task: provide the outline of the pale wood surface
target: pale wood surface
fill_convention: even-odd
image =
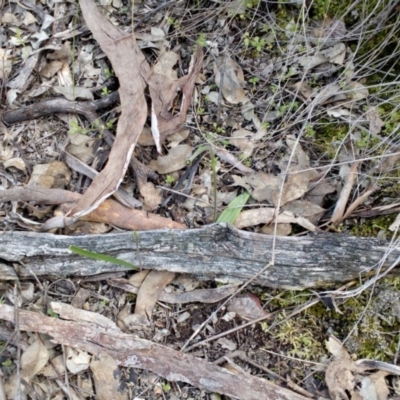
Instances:
[[[67,247],[74,245],[96,252],[103,253],[129,261],[144,268],[194,274],[207,279],[228,277],[244,281],[250,278],[271,261],[273,237],[238,230],[226,224],[215,224],[199,229],[142,231],[138,233],[137,244],[133,232],[116,233],[87,236],[64,236],[42,233],[20,232],[0,232],[0,259],[13,262],[18,275],[22,277],[50,275],[55,277],[76,276],[89,276],[102,273],[121,271],[124,267],[82,257],[71,253]],[[309,236],[299,237],[277,237],[276,242],[275,263],[254,282],[265,286],[295,288],[316,287],[335,282],[344,282],[374,268],[389,250],[388,243],[372,238],[351,237],[339,234],[314,234]],[[400,255],[400,248],[391,248],[385,262],[385,266],[391,265]]]

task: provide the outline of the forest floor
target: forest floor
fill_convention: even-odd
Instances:
[[[378,238],[391,250],[399,246],[400,204],[400,95],[400,8],[394,1],[297,2],[275,3],[258,0],[208,1],[143,1],[103,0],[96,5],[90,0],[81,3],[3,0],[0,4],[0,91],[2,118],[0,129],[0,222],[4,231],[50,232],[57,235],[89,235],[142,230],[198,228],[221,221],[260,235],[300,236],[325,232]],[[370,275],[351,281],[300,290],[269,288],[250,283],[242,290],[216,282],[165,272],[131,271],[106,276],[65,278],[4,276],[0,280],[0,341],[0,398],[99,399],[187,399],[252,398],[253,394],[219,389],[203,382],[192,370],[193,380],[173,370],[180,355],[172,356],[166,376],[142,360],[141,368],[110,354],[97,354],[94,347],[74,343],[89,321],[102,321],[94,331],[107,327],[122,341],[113,348],[122,357],[125,333],[139,338],[161,357],[149,342],[220,365],[242,380],[258,377],[286,389],[290,398],[386,399],[400,397],[398,359],[400,348],[400,278],[396,274],[375,279]],[[75,321],[70,338],[55,340],[68,326],[57,323],[52,326],[44,316]],[[18,323],[8,306],[25,311]],[[178,295],[193,292],[193,296],[183,303]],[[275,398],[269,393],[260,393],[260,399]],[[30,320],[35,321],[37,329],[28,329]]]

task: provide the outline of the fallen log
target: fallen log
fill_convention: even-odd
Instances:
[[[239,230],[227,224],[213,224],[200,229],[174,230],[165,229],[133,233],[129,232],[84,236],[64,236],[45,233],[19,232],[0,232],[0,257],[10,269],[10,262],[19,277],[46,276],[58,277],[77,276],[85,276],[127,270],[125,267],[87,258],[74,254],[69,250],[69,246],[73,245],[98,253],[102,253],[125,260],[145,269],[166,270],[181,273],[193,274],[201,278],[208,279],[222,278],[245,281],[251,278],[271,261],[273,252],[273,237]],[[276,237],[274,264],[256,279],[255,283],[269,287],[282,288],[305,288],[318,287],[337,282],[345,282],[371,271],[379,266],[384,268],[396,262],[400,255],[400,248],[373,238],[353,237],[341,234],[329,234],[323,233],[300,237]]]
[[[150,341],[139,338],[135,335],[124,333],[114,326],[111,320],[104,326],[105,316],[100,319],[104,322],[100,324],[85,321],[99,321],[95,313],[77,309],[70,312],[73,307],[60,303],[52,303],[63,318],[64,310],[69,311],[67,319],[75,318],[72,320],[63,320],[49,317],[30,311],[18,310],[18,328],[22,330],[44,333],[50,335],[54,343],[62,344],[98,355],[106,353],[119,365],[149,370],[163,377],[169,381],[186,382],[193,386],[204,389],[210,392],[215,392],[243,400],[266,400],[270,399],[293,400],[307,400],[307,398],[266,380],[246,373],[240,374],[235,374],[210,362]],[[0,319],[15,323],[15,311],[13,307],[0,303]]]

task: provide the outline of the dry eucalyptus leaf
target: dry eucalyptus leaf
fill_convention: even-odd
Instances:
[[[358,379],[360,383],[356,393],[360,394],[362,400],[385,400],[389,399],[390,391],[386,383],[385,379],[388,373],[384,371],[378,371],[368,376],[362,376]]]
[[[124,390],[124,386],[122,380],[123,376],[118,365],[112,357],[108,353],[103,352],[94,357],[90,364],[90,367],[92,371],[95,385],[96,399],[101,400],[128,400],[129,397],[127,391]]]
[[[86,100],[90,100],[90,101],[94,100],[94,97],[92,92],[88,89],[83,87],[71,86],[66,87],[58,86],[53,86],[52,89],[55,93],[60,94],[61,94],[67,99],[71,101],[75,101],[77,99]]]
[[[158,74],[165,76],[166,79],[174,80],[178,80],[177,70],[173,68],[179,59],[179,55],[176,53],[171,51],[167,51],[162,53],[153,68],[153,73]]]
[[[2,48],[0,48],[0,77],[3,81],[7,79],[12,69],[11,50],[7,50]]]
[[[307,219],[314,224],[316,224],[325,212],[325,209],[309,201],[305,200],[295,200],[285,204],[282,208],[282,210],[292,212],[295,216],[300,216]]]
[[[243,88],[245,81],[243,72],[241,68],[231,57],[227,56],[228,57],[222,57],[218,60],[219,66],[214,63],[215,81],[218,87],[221,87],[223,96],[229,103],[234,104],[238,104],[244,101],[246,94]]]
[[[54,76],[59,71],[60,71],[63,65],[63,62],[56,60],[55,61],[47,62],[40,71],[39,75],[49,79],[50,78]]]
[[[346,93],[348,98],[349,98],[354,101],[358,101],[366,98],[369,96],[369,92],[367,88],[362,84],[358,82],[350,82],[345,88]]]
[[[180,130],[168,136],[168,140],[169,142],[168,147],[173,148],[171,147],[175,147],[178,145],[183,141],[187,139],[189,135],[189,130],[187,129],[180,129]]]
[[[140,186],[140,193],[143,197],[143,202],[144,208],[145,210],[149,210],[151,211],[155,209],[160,205],[162,201],[162,197],[158,190],[157,190],[152,182],[148,182]]]
[[[234,185],[244,187],[251,195],[255,200],[260,201],[269,201],[272,203],[273,194],[279,189],[281,178],[277,176],[260,171],[241,177],[242,176],[231,175],[234,181]]]
[[[382,128],[385,124],[380,117],[378,110],[374,107],[370,107],[366,113],[365,115],[367,119],[369,122],[369,129],[372,134],[378,134],[380,133]]]
[[[336,188],[329,183],[327,179],[323,179],[315,183],[313,183],[312,189],[307,192],[305,196],[305,200],[308,200],[314,204],[318,205],[318,206],[322,207],[324,200],[325,196],[336,191]]]
[[[46,365],[49,359],[49,353],[47,349],[40,340],[36,340],[24,352],[21,357],[21,377],[30,383],[33,377],[37,375]]]
[[[299,57],[296,61],[297,63],[303,67],[306,72],[311,69],[315,68],[315,67],[328,61],[326,57],[319,53],[314,54],[316,55],[306,55]]]
[[[79,373],[88,369],[91,357],[87,352],[83,351],[78,351],[70,347],[66,347],[66,366],[69,372],[73,374]]]
[[[284,224],[280,223],[278,225],[277,223],[276,235],[279,236],[289,236],[292,231],[292,225],[288,223]],[[261,229],[260,233],[261,232],[268,235],[274,235],[275,233],[275,224],[271,224],[269,225],[264,225]]]
[[[24,160],[21,158],[17,157],[15,158],[11,158],[5,161],[4,162],[3,164],[5,169],[12,167],[13,167],[20,170],[24,172],[26,172],[26,166]]]
[[[247,155],[249,155],[253,152],[254,148],[254,143],[252,139],[254,137],[254,133],[245,129],[240,129],[232,132],[231,138],[229,139],[231,144],[237,147],[244,153]]]
[[[154,146],[155,144],[154,139],[152,135],[150,127],[145,126],[142,131],[138,139],[137,143],[142,146]]]
[[[253,294],[248,293],[244,295],[234,297],[228,304],[227,307],[228,312],[234,312],[240,317],[246,320],[253,320],[262,317],[267,317],[269,314],[262,308],[261,302],[259,298]]]
[[[47,188],[62,189],[66,187],[69,183],[71,179],[71,173],[69,169],[65,163],[60,161],[54,161],[48,164],[38,164],[34,166],[31,177],[29,181],[29,185],[42,187]]]
[[[343,65],[344,63],[345,58],[346,54],[346,46],[345,44],[340,42],[334,45],[321,50],[320,53],[325,57],[332,63],[339,65]]]
[[[299,198],[303,196],[306,192],[308,188],[310,180],[310,175],[309,171],[303,172],[297,172],[291,171],[288,175],[283,186],[282,192],[280,189],[276,189],[272,195],[272,201],[275,206],[282,206],[288,202]]]
[[[305,101],[311,98],[313,94],[313,89],[303,80],[301,80],[290,86],[290,88],[295,90],[298,95]]]
[[[153,310],[153,308],[158,300],[159,297],[164,288],[171,283],[175,276],[175,272],[165,271],[158,271],[152,270],[145,278],[140,287],[137,299],[136,298],[135,314],[146,316],[146,318],[151,318]]]
[[[235,221],[233,225],[239,229],[246,227],[255,226],[261,224],[270,224],[276,221],[275,220],[276,208],[260,208],[258,209],[254,209],[242,211]],[[310,231],[315,231],[316,227],[312,223],[306,219],[302,217],[297,217],[291,212],[286,211],[279,213],[276,219],[278,223],[284,223],[286,224],[295,223],[301,226]]]
[[[327,114],[334,117],[349,116],[352,114],[348,109],[337,107],[339,106],[334,106],[336,107],[331,107],[326,109]]]
[[[7,12],[3,14],[1,18],[1,23],[7,25],[19,26],[20,24],[15,14],[9,13]]]
[[[69,134],[69,136],[71,143],[66,147],[66,151],[86,164],[90,164],[93,160],[94,156],[93,151],[93,146],[95,142],[95,138],[92,138],[87,135],[76,133],[78,134]]]
[[[161,58],[160,63],[154,71],[146,76],[146,81],[149,87],[152,104],[151,111],[151,129],[158,152],[161,153],[161,146],[167,136],[175,132],[185,123],[187,111],[192,101],[193,92],[196,78],[202,66],[203,53],[201,46],[197,46],[196,51],[192,58],[190,68],[188,74],[178,79],[175,78],[175,71],[169,69],[175,56],[169,55],[165,62],[167,67],[164,66]],[[178,113],[172,115],[171,110],[175,108],[174,103],[177,99],[179,92],[182,96],[178,109]]]
[[[24,18],[23,23],[25,26],[29,26],[27,25],[33,24],[38,22],[35,16],[31,13],[27,11],[24,14]]]
[[[155,160],[150,161],[150,167],[154,170],[161,174],[167,174],[172,172],[177,171],[183,168],[187,165],[186,160],[191,156],[192,152],[192,147],[187,144],[182,145],[170,149],[168,155],[164,156],[160,156]]]
[[[393,231],[394,232],[399,230],[400,228],[400,214],[398,214],[394,222],[390,225],[389,230]]]

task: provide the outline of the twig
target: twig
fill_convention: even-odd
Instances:
[[[337,223],[342,221],[345,209],[352,189],[357,175],[357,169],[361,161],[357,161],[353,163],[353,164],[347,176],[347,178],[335,207],[333,214],[330,220],[331,223]]]

